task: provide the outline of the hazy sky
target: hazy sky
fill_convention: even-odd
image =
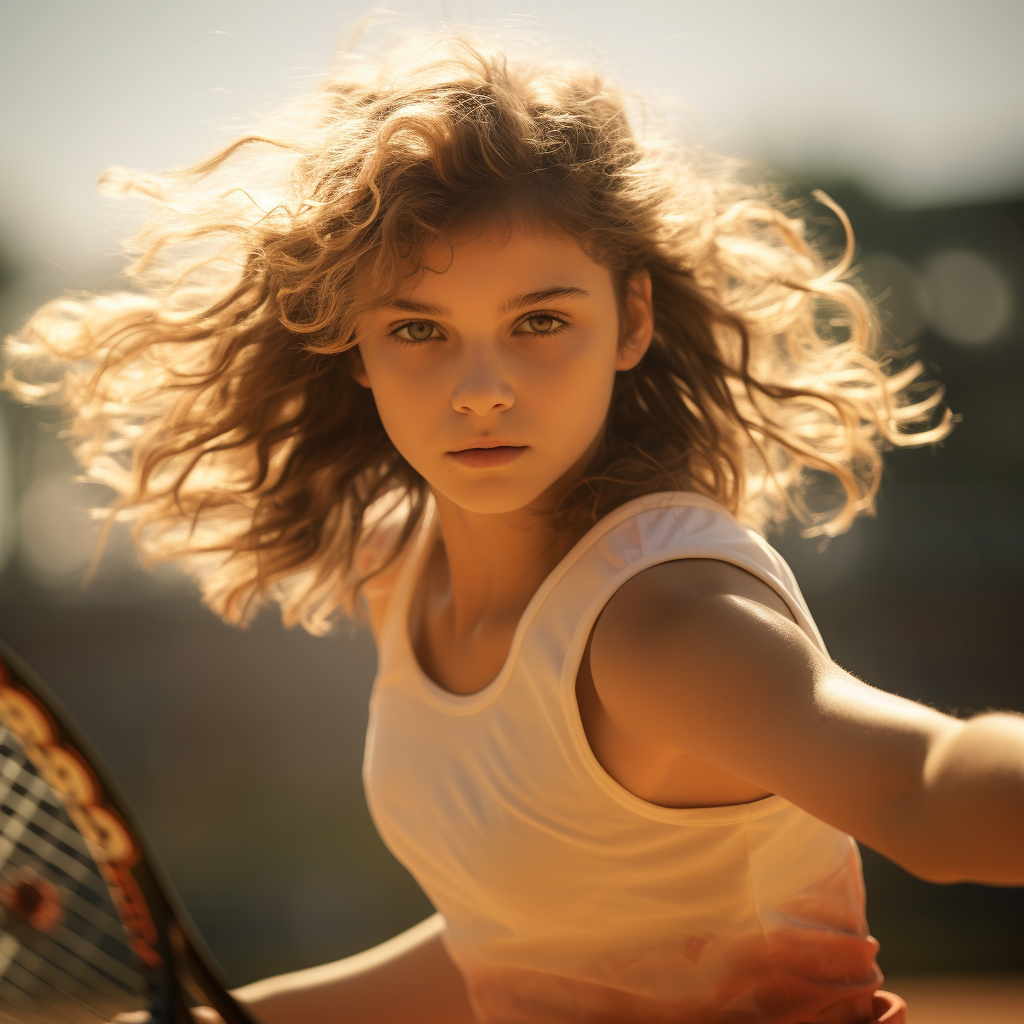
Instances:
[[[627,83],[678,97],[715,149],[768,158],[811,175],[844,173],[894,201],[921,206],[1024,191],[1024,4],[1017,0],[866,0],[850,2],[638,0],[629,3],[517,0],[495,4],[448,0],[447,11],[455,22],[492,23],[504,19],[532,24],[575,56],[589,47],[604,55]],[[87,283],[99,273],[101,254],[115,247],[108,209],[94,194],[95,177],[113,162],[155,169],[192,158],[224,137],[224,125],[273,106],[327,66],[340,30],[370,8],[350,0],[118,0],[21,0],[4,4],[0,19],[0,86],[4,97],[0,144],[0,244],[34,266],[59,264]],[[443,5],[437,0],[400,0],[391,9],[432,26],[442,23]]]

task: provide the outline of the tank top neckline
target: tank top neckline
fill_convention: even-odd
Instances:
[[[400,659],[402,671],[425,699],[441,710],[458,715],[472,715],[492,703],[504,689],[513,673],[519,649],[526,633],[550,592],[581,556],[602,536],[633,516],[650,509],[677,506],[701,507],[734,519],[729,510],[716,501],[696,492],[670,491],[647,494],[620,505],[593,525],[562,558],[543,580],[531,598],[519,619],[505,659],[496,676],[481,688],[468,694],[455,693],[443,687],[428,675],[421,666],[413,645],[410,618],[413,601],[433,539],[437,532],[436,508],[432,500],[425,514],[408,560],[400,574],[385,633],[392,656]]]

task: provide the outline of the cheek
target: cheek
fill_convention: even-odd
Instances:
[[[534,390],[535,400],[544,411],[544,416],[559,432],[559,436],[586,447],[603,424],[608,411],[615,374],[614,366],[610,360],[584,359],[570,363],[556,372],[541,375]]]
[[[424,429],[437,413],[431,410],[437,403],[431,400],[432,391],[428,381],[414,375],[386,373],[373,374],[371,378],[374,400],[382,423],[390,438],[403,453],[405,448],[424,436]]]
[[[579,459],[600,431],[607,417],[615,375],[614,367],[609,360],[586,360],[583,365],[566,366],[557,371],[538,374],[533,387],[523,389],[517,399],[523,414],[529,406],[528,418],[540,425],[545,448],[565,469]]]
[[[437,458],[445,440],[450,440],[450,422],[454,414],[451,402],[451,384],[442,361],[434,361],[412,357],[404,359],[378,360],[372,357],[367,360],[367,370],[377,411],[385,431],[397,450],[416,471],[429,479],[436,470]]]

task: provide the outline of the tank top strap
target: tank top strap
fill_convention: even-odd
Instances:
[[[547,581],[542,617],[569,653],[568,662],[574,661],[576,646],[585,639],[607,601],[627,580],[658,563],[693,558],[725,561],[747,571],[772,588],[788,606],[797,623],[817,647],[825,652],[825,644],[814,622],[796,580],[785,561],[759,534],[738,522],[726,508],[714,500],[693,492],[661,492],[640,497],[619,507],[594,526]]]
[[[473,695],[444,691],[419,670],[405,641],[410,604],[437,536],[437,513],[425,519],[403,566],[386,619],[390,647],[381,651],[371,706],[363,770],[369,809],[384,841],[414,876],[444,919],[444,946],[463,974],[482,1024],[516,1021],[699,1021],[714,1024],[740,1019],[770,1022],[871,1019],[872,997],[881,979],[864,915],[859,857],[854,841],[777,794],[751,803],[703,807],[667,807],[644,801],[612,779],[591,751],[574,694],[578,667],[590,630],[611,594],[631,576],[661,561],[688,558],[724,559],[752,573],[778,592],[810,637],[818,638],[792,575],[769,545],[714,501],[682,491],[635,498],[601,519],[553,569],[524,610],[500,675]]]
[[[758,577],[778,593],[810,640],[824,652],[825,647],[787,563],[757,533],[737,522],[725,507],[705,496],[691,492],[660,492],[633,499],[606,515],[585,534],[544,580],[522,614],[503,667],[493,681],[471,695],[453,695],[425,677],[416,660],[409,631],[410,605],[437,529],[437,513],[431,501],[400,572],[387,611],[379,649],[378,678],[415,690],[422,698],[453,714],[474,714],[500,697],[521,663],[524,644],[528,663],[554,656],[566,673],[562,686],[563,699],[574,706],[572,682],[589,633],[608,600],[626,581],[645,569],[662,562],[692,558],[725,560]],[[557,690],[546,693],[544,700],[558,702]]]

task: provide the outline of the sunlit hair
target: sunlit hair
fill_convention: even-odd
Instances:
[[[370,59],[345,55],[324,82],[259,131],[243,135],[206,161],[158,176],[113,169],[104,178],[107,189],[147,197],[155,208],[137,238],[133,292],[60,299],[43,306],[10,341],[7,386],[26,400],[63,402],[79,459],[90,478],[115,488],[112,516],[131,519],[145,561],[183,560],[201,578],[206,601],[227,620],[244,623],[266,599],[280,601],[285,619],[322,632],[337,612],[355,609],[360,584],[405,545],[426,507],[427,485],[396,450],[381,425],[370,393],[351,379],[349,349],[358,341],[354,275],[368,272],[375,304],[395,296],[430,245],[487,218],[514,227],[538,222],[568,233],[612,273],[622,308],[630,276],[646,268],[654,282],[654,342],[637,368],[617,374],[604,443],[593,463],[553,513],[553,528],[578,533],[623,501],[651,491],[691,489],[715,498],[745,523],[763,532],[795,515],[810,534],[835,535],[873,506],[884,447],[932,443],[949,431],[936,386],[911,392],[922,367],[896,363],[882,350],[873,310],[846,277],[852,260],[850,233],[845,253],[830,270],[810,240],[802,206],[784,206],[733,163],[696,157],[630,123],[631,101],[591,69],[513,59],[500,48],[458,31],[391,44]],[[390,511],[387,543],[367,543],[385,509]],[[831,503],[820,502],[822,479],[833,480]]]

